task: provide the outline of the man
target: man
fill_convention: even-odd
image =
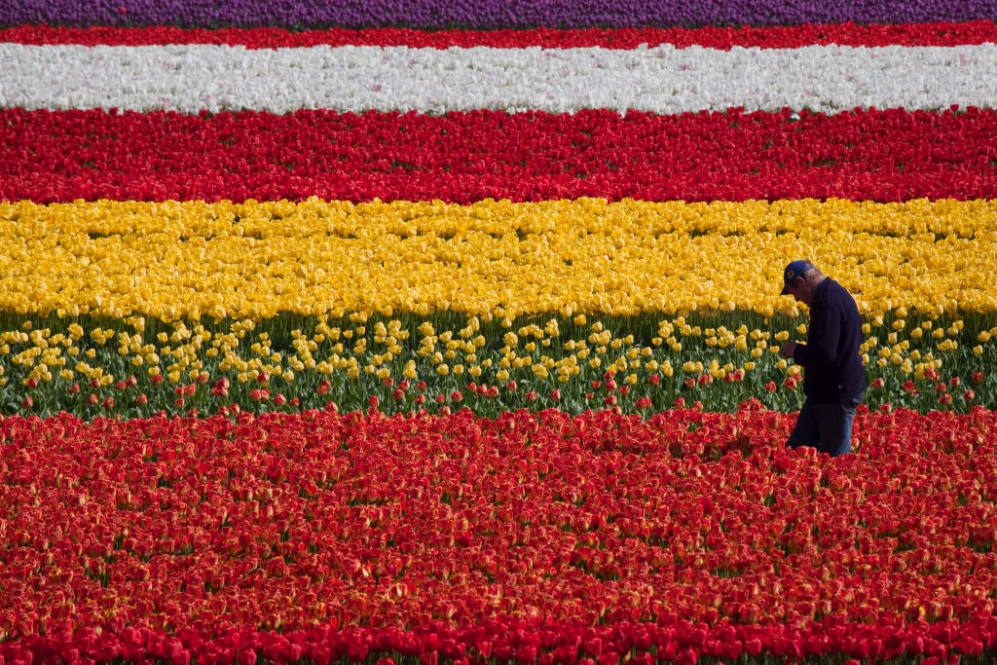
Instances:
[[[785,269],[783,295],[792,294],[796,301],[806,303],[810,309],[810,321],[806,345],[788,341],[779,348],[783,358],[791,358],[804,369],[804,392],[806,399],[787,445],[794,448],[805,445],[814,447],[833,456],[849,453],[854,408],[862,401],[866,387],[866,380],[859,350],[861,339],[861,322],[855,301],[846,289],[832,279],[823,275],[807,259],[790,262]]]

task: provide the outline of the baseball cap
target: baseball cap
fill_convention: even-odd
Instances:
[[[781,296],[788,294],[788,286],[795,278],[803,275],[809,270],[814,269],[813,264],[808,260],[796,260],[789,263],[784,270],[784,286],[781,292]]]

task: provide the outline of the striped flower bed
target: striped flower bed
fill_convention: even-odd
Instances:
[[[997,2],[785,2],[403,0],[67,3],[30,0],[0,8],[0,542],[0,665],[172,664],[579,665],[811,662],[989,663],[997,651],[994,502],[997,293],[991,274],[997,251]],[[783,446],[802,401],[802,368],[778,357],[779,343],[807,336],[806,313],[779,292],[784,263],[805,256],[854,293],[863,319],[862,357],[870,388],[856,415],[852,454],[836,459]]]

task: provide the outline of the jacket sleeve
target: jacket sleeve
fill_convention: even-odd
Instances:
[[[841,332],[841,322],[842,318],[839,303],[830,301],[811,311],[810,327],[806,345],[797,345],[793,358],[797,363],[805,368],[823,367],[831,364],[836,360]]]

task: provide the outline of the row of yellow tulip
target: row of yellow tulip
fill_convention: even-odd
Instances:
[[[779,296],[782,268],[789,259],[809,258],[852,291],[864,315],[875,316],[901,307],[921,313],[997,311],[997,288],[990,272],[997,256],[997,201],[920,200],[889,204],[835,200],[761,201],[700,203],[581,200],[520,203],[487,200],[467,206],[437,202],[326,202],[314,198],[304,202],[77,202],[69,204],[0,203],[0,311],[22,314],[105,315],[121,318],[138,313],[167,321],[199,317],[265,319],[279,312],[337,316],[359,311],[426,315],[447,310],[500,319],[525,314],[586,312],[622,316],[658,311],[670,315],[699,311],[753,311],[762,315],[797,314],[792,298]]]
[[[626,374],[638,368],[672,377],[673,373],[709,375],[718,380],[733,372],[751,372],[760,363],[770,363],[788,375],[799,374],[799,367],[778,357],[778,344],[789,339],[804,339],[808,328],[804,323],[778,331],[757,328],[693,325],[682,316],[659,321],[652,337],[639,341],[634,334],[616,335],[601,322],[577,313],[569,322],[574,333],[565,335],[556,318],[526,325],[494,327],[487,336],[479,317],[470,317],[465,326],[440,331],[428,320],[411,329],[399,320],[372,322],[358,313],[347,327],[319,320],[310,331],[292,330],[286,343],[275,343],[268,331],[251,320],[236,321],[227,329],[211,331],[199,323],[189,327],[181,320],[156,333],[147,331],[143,317],[129,317],[125,322],[133,331],[69,324],[63,329],[37,328],[28,320],[18,329],[0,332],[0,386],[7,385],[4,364],[35,385],[51,382],[57,377],[67,381],[96,381],[105,387],[128,373],[168,378],[173,384],[199,377],[210,366],[242,383],[264,374],[293,382],[299,373],[329,376],[340,372],[352,380],[366,374],[381,379],[416,379],[453,374],[504,382],[517,370],[523,370],[538,379],[566,383],[586,366]],[[874,372],[890,367],[919,379],[942,367],[944,358],[964,344],[962,355],[982,356],[997,333],[997,326],[966,335],[962,319],[935,326],[929,318],[906,327],[906,319],[895,319],[889,326],[875,319],[862,325],[865,338],[860,349],[864,364]]]

